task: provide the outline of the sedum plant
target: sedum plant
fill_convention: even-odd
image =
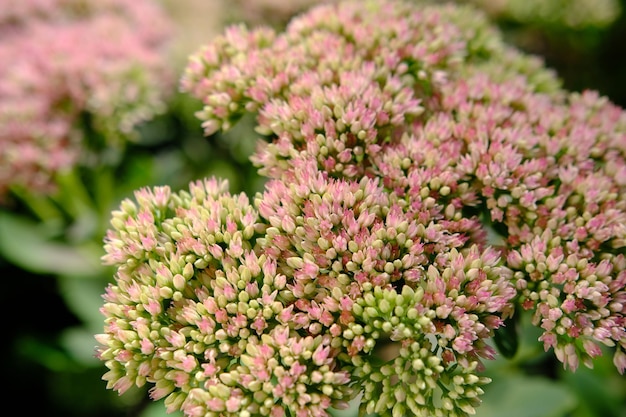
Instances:
[[[165,111],[173,77],[165,52],[172,30],[172,23],[157,3],[147,0],[129,2],[122,0],[20,0],[3,5],[0,15],[0,59],[4,63],[0,69],[0,141],[3,151],[0,155],[0,205],[10,207],[15,196],[33,197],[54,195],[59,189],[59,178],[79,166],[93,167],[99,164],[117,162],[126,142],[136,138],[138,125]]]
[[[133,386],[151,385],[151,398],[164,400],[168,412],[181,411],[187,416],[324,416],[357,400],[361,413],[385,416],[465,416],[474,414],[488,379],[482,373],[485,361],[515,345],[514,322],[526,310],[542,333],[538,341],[569,370],[592,365],[595,357],[610,349],[616,369],[623,374],[626,364],[624,319],[626,297],[626,113],[595,92],[569,93],[561,88],[557,77],[538,60],[507,46],[481,13],[467,6],[422,4],[390,0],[324,4],[294,18],[282,33],[266,27],[232,26],[190,58],[180,88],[205,103],[198,115],[207,135],[228,130],[248,115],[253,117],[256,131],[239,139],[259,141],[251,160],[268,182],[254,197],[229,192],[227,181],[214,178],[200,179],[178,192],[166,186],[139,189],[113,213],[105,244],[104,263],[117,269],[103,297],[104,331],[97,336],[97,356],[105,363],[107,387],[123,393]]]

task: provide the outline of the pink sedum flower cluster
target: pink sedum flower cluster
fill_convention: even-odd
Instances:
[[[105,263],[118,269],[104,297],[105,329],[99,340],[98,356],[108,366],[107,386],[122,393],[134,385],[153,384],[152,398],[164,398],[169,411],[182,410],[186,416],[323,416],[357,398],[363,413],[397,417],[406,415],[463,416],[474,414],[488,378],[480,375],[483,359],[492,359],[497,353],[488,341],[505,320],[528,309],[543,331],[541,341],[569,369],[592,364],[605,345],[613,348],[615,365],[622,374],[626,366],[624,316],[626,305],[626,113],[593,92],[568,94],[541,62],[506,46],[480,13],[462,6],[419,5],[391,0],[322,5],[292,20],[283,34],[268,28],[232,27],[191,58],[181,83],[184,90],[203,100],[205,107],[199,114],[207,134],[228,129],[248,113],[255,116],[259,147],[251,160],[268,179],[265,189],[253,198],[228,193],[226,182],[208,178],[176,193],[166,186],[139,190],[115,212],[105,242]]]
[[[92,1],[76,0],[19,0],[3,5],[0,15],[0,59],[4,63],[0,69],[0,141],[3,151],[0,155],[0,198],[4,198],[11,187],[19,187],[46,194],[54,189],[54,175],[79,163],[81,158],[86,158],[86,130],[92,129],[110,147],[132,136],[134,127],[141,122],[164,110],[166,95],[172,80],[164,52],[171,29],[169,21],[159,6],[150,0],[133,1],[113,0]]]

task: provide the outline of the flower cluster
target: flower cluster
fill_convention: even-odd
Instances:
[[[469,3],[478,7],[492,17],[498,19],[503,19],[528,24],[551,26],[560,28],[580,30],[590,28],[603,28],[609,26],[620,16],[621,8],[618,0],[566,0],[547,2],[539,0],[500,0],[496,2],[489,0],[471,0],[467,1],[454,1],[458,4]],[[286,3],[279,0],[234,0],[233,19],[256,25],[268,23],[278,27],[283,26],[294,16],[313,6],[338,1],[336,0],[296,0]]]
[[[626,113],[594,92],[559,96],[531,93],[520,83],[494,83],[484,77],[474,77],[451,84],[442,110],[455,114],[452,125],[457,125],[456,140],[464,142],[467,150],[461,155],[460,164],[479,190],[481,203],[489,221],[501,236],[508,267],[514,272],[513,281],[518,291],[518,303],[522,308],[533,310],[533,322],[545,331],[541,337],[546,349],[554,348],[557,358],[574,371],[581,360],[588,366],[592,366],[592,358],[601,354],[600,345],[616,346],[614,362],[620,373],[626,368],[625,296],[626,273],[623,269],[626,244]]]
[[[259,150],[250,158],[269,181],[250,203],[246,196],[228,194],[226,183],[213,179],[191,184],[189,190],[173,194],[167,186],[140,190],[115,213],[105,243],[105,263],[118,267],[115,279],[104,296],[105,333],[98,335],[98,355],[110,370],[104,377],[118,392],[150,382],[154,399],[165,397],[169,411],[181,410],[187,415],[328,416],[328,410],[358,398],[362,412],[396,417],[406,415],[463,416],[473,414],[488,379],[480,375],[483,359],[492,359],[497,352],[487,341],[506,319],[527,309],[543,332],[541,340],[566,367],[591,366],[602,345],[614,346],[614,363],[621,373],[626,367],[624,316],[626,305],[626,113],[595,93],[568,94],[540,61],[505,46],[481,14],[468,7],[421,5],[392,0],[321,5],[293,20],[282,34],[268,28],[231,27],[191,59],[181,82],[183,89],[203,100],[205,107],[199,114],[207,134],[228,129],[247,113],[256,116]]]
[[[231,26],[224,34],[191,58],[182,81],[182,88],[202,100],[205,105],[200,114],[207,135],[229,128],[246,113],[258,112],[257,132],[273,139],[270,143],[261,143],[252,159],[262,175],[277,179],[295,158],[316,158],[321,169],[333,176],[360,178],[370,163],[369,158],[379,152],[383,145],[395,142],[410,128],[412,121],[426,117],[423,104],[438,98],[440,87],[450,75],[470,71],[463,68],[469,63],[500,62],[499,73],[506,77],[507,69],[512,75],[525,69],[551,90],[557,83],[548,72],[534,65],[532,59],[522,57],[492,38],[494,33],[481,16],[465,8],[427,6],[418,9],[408,4],[384,4],[373,13],[364,12],[359,7],[319,7],[293,20],[281,36],[266,27],[248,29],[243,26]],[[480,71],[492,71],[481,65]]]
[[[0,159],[0,200],[11,187],[22,187],[39,192],[49,192],[54,186],[53,176],[58,172],[73,166],[83,157],[86,146],[85,131],[92,129],[109,147],[131,136],[136,125],[164,109],[164,101],[171,79],[163,51],[170,29],[169,21],[158,6],[149,0],[130,2],[119,0],[90,1],[74,0],[54,0],[46,1],[26,0],[4,5],[0,13],[0,58],[4,64],[0,70],[0,140],[3,150]]]
[[[122,393],[133,385],[141,386],[146,382],[155,383],[150,393],[155,400],[166,397],[168,411],[181,410],[188,416],[204,416],[209,412],[227,416],[254,415],[282,416],[287,409],[299,415],[323,415],[327,408],[341,406],[350,397],[349,374],[336,365],[336,356],[331,350],[332,337],[327,334],[307,335],[293,327],[296,315],[290,301],[289,279],[279,271],[276,259],[256,250],[256,240],[265,233],[266,226],[245,195],[229,195],[227,182],[210,179],[192,184],[187,192],[172,193],[168,186],[136,191],[137,204],[129,200],[124,201],[112,220],[114,227],[107,236],[105,263],[117,265],[116,284],[108,287],[102,312],[107,317],[105,333],[97,337],[102,346],[99,356],[111,370],[104,376],[111,387]]]

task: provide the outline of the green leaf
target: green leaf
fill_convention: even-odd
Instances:
[[[560,370],[559,378],[577,395],[580,405],[571,417],[626,417],[626,378],[620,375],[612,362],[613,350],[603,346],[604,354],[594,359],[594,368],[590,369],[584,366],[579,367],[575,372]]]
[[[95,334],[83,327],[74,327],[66,329],[62,332],[60,342],[63,347],[71,356],[72,360],[84,367],[93,367],[102,365],[101,361],[95,357],[95,350],[97,343],[95,339]]]
[[[109,281],[113,280],[113,273],[104,267],[100,267],[100,271],[102,272],[101,279],[83,279],[79,276],[61,276],[58,281],[59,291],[65,303],[81,320],[90,331],[100,333],[102,329],[104,321],[104,317],[99,310],[104,302],[102,296]]]
[[[0,211],[0,255],[4,256],[8,261],[25,270],[36,273],[45,274],[53,274],[74,275],[90,277],[101,272],[100,254],[95,248],[88,245],[74,246],[61,241],[56,241],[52,239],[42,225],[24,217],[4,211]]]
[[[495,330],[493,340],[499,352],[505,357],[509,359],[513,358],[517,353],[519,346],[517,319],[517,315],[505,320],[503,326],[502,326]]]
[[[476,417],[563,417],[576,408],[578,404],[577,398],[565,385],[545,378],[511,374],[500,374],[486,388],[482,403],[477,409]]]
[[[140,417],[182,417],[183,413],[179,411],[167,414],[166,410],[166,406],[164,404],[164,400],[160,400],[156,402],[152,402],[141,412]]]

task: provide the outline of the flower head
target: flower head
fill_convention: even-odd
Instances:
[[[0,157],[0,200],[12,186],[47,193],[54,189],[54,175],[78,164],[93,146],[86,132],[93,129],[110,146],[116,146],[133,135],[134,126],[163,110],[171,79],[164,55],[164,46],[170,31],[169,22],[161,10],[150,1],[127,2],[118,0],[91,1],[59,0],[43,1],[25,0],[6,5],[0,13],[0,34],[3,40],[0,50],[0,59],[5,63],[0,70],[0,139],[3,151]]]
[[[624,347],[626,182],[625,113],[594,93],[568,94],[539,62],[501,44],[482,16],[465,7],[413,5],[393,0],[383,2],[348,2],[317,7],[293,20],[282,35],[269,28],[232,27],[191,59],[181,85],[206,103],[199,115],[208,134],[228,129],[247,112],[257,116],[257,131],[267,139],[251,159],[270,180],[251,204],[245,195],[229,195],[225,183],[214,179],[191,184],[188,192],[172,193],[167,187],[141,190],[115,212],[105,244],[105,262],[117,267],[116,281],[105,293],[105,333],[100,336],[99,357],[107,363],[109,387],[122,391],[134,384],[153,383],[153,398],[165,397],[168,408],[188,414],[327,416],[329,409],[359,397],[362,412],[395,417],[405,415],[467,416],[474,413],[488,378],[480,376],[483,359],[492,359],[497,352],[486,342],[506,319],[524,309],[532,310],[534,323],[543,329],[541,340],[566,367],[591,366],[601,344],[615,347],[614,364],[624,372]]]
[[[154,399],[166,397],[169,410],[180,409],[189,417],[213,412],[236,416],[243,412],[252,415],[281,415],[288,409],[297,414],[307,410],[321,416],[329,406],[341,406],[350,396],[348,372],[337,368],[335,354],[331,352],[330,335],[309,336],[293,327],[292,301],[286,292],[286,277],[278,270],[275,259],[255,251],[255,241],[263,234],[266,227],[244,195],[230,195],[226,190],[228,183],[212,179],[191,184],[189,190],[173,194],[168,187],[141,190],[136,193],[136,203],[128,199],[114,215],[111,229],[107,237],[105,263],[117,266],[116,283],[108,287],[102,312],[106,317],[105,333],[97,337],[101,344],[97,355],[111,368],[105,376],[110,388],[123,392],[132,385],[142,386],[146,382],[155,383],[150,393]],[[277,405],[269,399],[282,398]]]
[[[567,368],[576,369],[580,361],[591,367],[593,357],[598,355],[598,345],[617,346],[617,355],[624,345],[624,281],[622,269],[626,214],[625,187],[622,180],[626,164],[624,156],[626,114],[593,92],[556,97],[525,91],[522,85],[493,83],[481,77],[467,79],[449,91],[454,101],[445,104],[449,111],[454,110],[459,123],[479,134],[467,142],[468,153],[462,157],[468,172],[472,173],[492,222],[502,231],[502,237],[506,239],[507,265],[512,269],[521,307],[533,310],[534,323],[545,331],[541,338],[546,349],[552,348]]]
[[[420,8],[401,2],[376,4],[371,2],[365,7],[352,2],[317,7],[291,21],[283,34],[264,27],[249,29],[243,26],[233,26],[191,59],[181,83],[182,88],[202,100],[205,105],[200,114],[206,134],[229,129],[245,112],[258,112],[258,132],[270,138],[270,143],[260,142],[258,151],[251,159],[260,169],[261,174],[274,178],[280,177],[295,156],[317,159],[320,169],[338,177],[357,178],[363,175],[369,161],[384,145],[397,141],[413,121],[424,115],[424,104],[437,97],[440,87],[446,79],[461,73],[464,63],[479,61],[482,55],[504,56],[504,47],[476,35],[488,25],[470,13],[468,19],[454,8],[426,6]]]

